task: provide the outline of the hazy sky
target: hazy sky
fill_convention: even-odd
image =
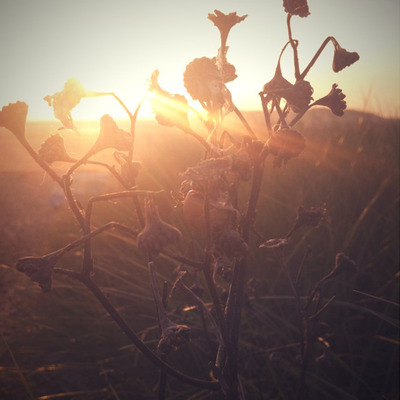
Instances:
[[[53,118],[52,111],[42,99],[46,95],[61,90],[66,80],[73,76],[80,80],[88,90],[115,91],[133,111],[146,88],[146,82],[155,68],[160,70],[160,85],[171,92],[188,95],[183,86],[182,75],[186,65],[196,57],[214,57],[219,47],[219,33],[206,15],[216,9],[226,13],[236,11],[239,15],[248,14],[247,19],[233,28],[228,41],[228,60],[236,66],[238,79],[228,84],[236,104],[241,109],[261,109],[258,93],[266,82],[272,78],[280,50],[287,40],[286,19],[281,0],[168,0],[147,0],[142,2],[131,0],[0,0],[0,51],[1,55],[0,106],[19,100],[29,103],[29,118]],[[293,17],[293,36],[299,40],[300,64],[304,68],[326,36],[335,36],[343,48],[360,53],[360,61],[337,74],[331,70],[333,47],[329,45],[308,77],[315,90],[315,99],[328,93],[333,83],[337,83],[347,96],[348,107],[399,118],[400,68],[400,8],[398,0],[308,0],[311,16],[307,18]],[[111,99],[83,99],[73,112],[74,118],[98,118],[106,112],[118,118],[124,115]],[[290,52],[282,60],[285,77],[293,82]]]

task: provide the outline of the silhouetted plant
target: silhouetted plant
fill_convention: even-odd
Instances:
[[[267,157],[273,158],[273,167],[282,167],[302,153],[307,144],[305,138],[294,126],[312,106],[328,107],[336,116],[342,116],[346,107],[342,90],[334,83],[328,95],[314,101],[312,84],[304,79],[329,41],[334,45],[333,71],[338,72],[359,59],[358,53],[347,52],[333,37],[327,38],[305,69],[301,72],[298,56],[298,41],[292,37],[291,20],[293,16],[307,17],[309,13],[307,1],[283,1],[287,19],[288,41],[279,56],[274,76],[259,93],[266,122],[267,141],[258,137],[235,105],[227,84],[237,78],[236,69],[227,59],[229,30],[247,18],[233,13],[225,14],[217,10],[207,16],[220,31],[221,45],[215,58],[200,56],[188,64],[183,74],[184,84],[190,96],[199,103],[201,110],[193,109],[182,94],[171,94],[160,86],[158,70],[151,74],[148,95],[158,124],[179,129],[196,139],[204,150],[204,159],[181,173],[182,182],[179,197],[185,220],[195,239],[202,244],[204,251],[200,259],[169,249],[179,241],[186,244],[180,229],[162,220],[158,211],[159,193],[136,187],[136,179],[140,171],[140,164],[134,158],[135,125],[142,100],[133,114],[116,94],[88,91],[75,79],[68,80],[63,90],[45,98],[64,128],[77,130],[70,113],[84,97],[113,96],[125,110],[130,120],[130,133],[120,129],[112,117],[105,114],[100,121],[100,132],[96,142],[81,159],[76,160],[69,155],[59,133],[48,138],[37,153],[30,145],[24,135],[28,106],[21,101],[4,107],[0,113],[0,125],[11,131],[34,159],[62,189],[72,213],[81,229],[82,237],[63,248],[41,257],[26,257],[17,261],[16,268],[41,286],[44,292],[51,290],[52,276],[56,273],[79,280],[92,292],[125,334],[164,374],[160,385],[159,400],[165,397],[165,376],[171,375],[187,384],[217,392],[222,399],[245,399],[245,393],[240,381],[239,342],[242,309],[251,286],[251,293],[257,292],[249,255],[249,240],[257,240],[261,251],[272,252],[287,278],[296,306],[300,368],[296,398],[305,398],[307,368],[311,359],[313,342],[317,339],[324,344],[323,336],[314,335],[320,315],[330,306],[334,297],[323,303],[323,284],[341,273],[355,269],[355,263],[340,252],[333,270],[317,282],[305,299],[300,289],[301,274],[310,252],[305,255],[294,278],[286,263],[284,254],[299,229],[316,227],[328,218],[325,207],[299,208],[297,218],[285,238],[267,239],[255,230],[256,211]],[[146,258],[160,329],[160,337],[157,348],[153,351],[136,335],[95,282],[95,270],[91,242],[94,237],[109,229],[116,229],[136,239],[137,246]],[[159,253],[165,253],[185,271],[177,277],[174,289],[191,299],[206,317],[204,321],[211,329],[205,333],[210,341],[214,341],[216,350],[209,362],[212,379],[206,380],[186,375],[168,363],[167,355],[190,345],[190,326],[170,320],[157,285],[156,268],[162,262]],[[120,183],[123,191],[91,197],[84,208],[72,191],[74,173],[80,166],[91,162],[91,157],[107,148],[114,148],[119,169],[100,162]],[[111,222],[93,231],[91,219],[94,202],[131,197],[140,225],[131,227]],[[58,259],[77,246],[83,246],[81,272],[56,267]],[[240,139],[224,130],[224,117],[234,112],[243,124],[245,132]],[[282,53],[291,47],[293,53],[294,77],[293,83],[283,76],[280,64]],[[71,164],[67,172],[61,177],[51,165],[59,161]],[[206,134],[200,134],[191,127],[192,117],[199,119],[204,126]],[[209,297],[204,293],[197,276],[203,274]],[[238,194],[244,187],[248,188],[248,197],[244,201]],[[187,279],[192,283],[191,288],[183,282]],[[321,360],[323,353],[316,357]]]

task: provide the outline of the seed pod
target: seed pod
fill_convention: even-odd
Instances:
[[[52,282],[52,275],[53,269],[56,263],[62,254],[56,252],[40,257],[25,257],[18,260],[15,267],[18,271],[24,273],[34,282],[38,283],[43,292],[48,292],[51,290]]]
[[[267,142],[269,148],[269,152],[275,156],[274,166],[279,167],[282,165],[282,161],[285,165],[288,160],[297,156],[304,150],[305,146],[305,141],[303,136],[297,131],[293,129],[287,128],[283,128],[275,132],[271,138]]]
[[[147,199],[145,202],[145,226],[141,232],[137,235],[137,244],[138,248],[149,255],[158,255],[166,245],[176,243],[182,236],[181,232],[176,228],[169,224],[161,220],[156,206],[153,199]]]

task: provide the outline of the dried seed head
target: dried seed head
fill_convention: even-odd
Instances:
[[[114,148],[121,151],[130,151],[132,144],[132,140],[131,135],[127,132],[118,128],[117,124],[114,120],[110,115],[106,114],[101,117],[100,122],[100,132],[97,140],[93,147],[96,151],[100,151],[107,148]]]
[[[360,57],[358,53],[356,52],[349,52],[345,49],[340,46],[336,41],[335,44],[335,49],[333,63],[332,67],[334,72],[338,72],[358,61]]]
[[[168,325],[162,329],[161,337],[158,343],[158,350],[161,354],[166,355],[173,351],[177,351],[182,346],[190,342],[190,338],[191,330],[189,326],[176,324],[170,321]]]
[[[230,170],[232,166],[232,158],[228,156],[227,157],[215,158],[211,158],[200,162],[197,166],[188,168],[182,175],[185,179],[198,182],[205,181],[209,181],[216,180],[220,179],[222,173],[226,172]]]
[[[205,105],[207,109],[214,111],[219,109],[224,105],[226,96],[224,82],[220,72],[214,61],[212,59],[205,57],[195,59],[187,65],[184,74],[184,85],[188,92],[194,100],[198,100]]]
[[[263,93],[267,95],[271,93],[275,93],[276,91],[288,89],[292,88],[293,86],[290,82],[283,77],[280,65],[280,63],[278,60],[278,64],[276,70],[275,69],[275,74],[271,81],[267,82],[264,86],[263,89]]]
[[[275,156],[274,165],[276,167],[280,167],[282,164],[282,161],[285,165],[290,158],[296,157],[304,150],[305,146],[305,141],[303,136],[297,131],[293,129],[288,128],[284,128],[276,131],[268,141],[267,144],[269,148],[269,152]]]
[[[225,14],[218,10],[214,10],[214,14],[208,13],[208,19],[210,19],[218,29],[220,31],[222,48],[226,46],[227,38],[232,27],[241,22],[248,16],[246,15],[242,16],[238,16],[236,12],[228,13],[230,14]]]
[[[10,131],[19,139],[25,138],[25,128],[26,120],[28,109],[28,105],[24,102],[17,101],[19,102],[9,104],[1,109],[0,114],[0,127],[4,127]]]
[[[195,190],[189,190],[183,202],[183,212],[185,220],[189,227],[194,230],[203,231],[205,230],[205,201],[203,195],[199,192]],[[222,199],[222,196],[221,199],[210,202],[209,219],[210,217],[210,226],[212,230],[221,230],[235,225],[238,217],[238,211],[232,207],[229,202]]]
[[[55,117],[60,120],[64,127],[69,129],[76,130],[76,129],[71,116],[71,110],[79,103],[82,98],[87,96],[87,93],[83,86],[79,81],[74,78],[71,78],[66,82],[62,91],[58,92],[53,95],[49,95],[44,98],[45,101],[47,101],[48,105],[53,107],[53,112]]]
[[[232,162],[231,171],[236,175],[239,180],[246,181],[250,180],[251,176],[251,172],[252,170],[249,156],[245,153],[243,152],[239,152],[233,155],[232,156]]]
[[[292,15],[296,15],[302,17],[306,17],[310,14],[307,2],[307,0],[283,0],[284,11]]]
[[[42,159],[49,164],[51,164],[56,161],[70,162],[74,162],[77,160],[70,156],[67,152],[65,148],[64,141],[60,134],[55,134],[46,139],[42,144],[38,152]]]
[[[46,256],[38,257],[25,257],[18,260],[15,267],[18,271],[24,273],[34,282],[38,283],[43,292],[47,292],[51,290],[52,282],[52,275],[53,269],[60,256],[60,255],[56,253],[52,253]]]
[[[171,94],[161,88],[158,82],[159,70],[154,70],[151,76],[151,83],[149,89],[152,93],[151,102],[151,106],[157,121],[160,125],[169,126],[175,126],[183,128],[189,128],[188,113],[188,103],[185,97],[179,94]]]
[[[288,105],[294,113],[299,113],[303,111],[307,108],[310,103],[312,99],[313,89],[311,85],[308,81],[298,80],[295,84],[290,87],[285,89],[277,90],[273,93],[283,98],[287,101]]]
[[[343,93],[341,89],[339,89],[337,84],[333,84],[331,90],[329,94],[314,102],[314,105],[318,105],[323,106],[330,108],[333,113],[338,116],[343,116],[345,110],[347,106],[345,100],[344,100],[346,96]]]
[[[153,199],[150,198],[145,200],[145,226],[141,232],[137,235],[137,245],[140,250],[150,255],[158,255],[167,245],[176,243],[182,236],[181,232],[176,228],[169,224],[168,224],[161,220],[156,206]]]

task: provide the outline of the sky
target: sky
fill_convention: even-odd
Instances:
[[[152,71],[158,68],[160,85],[169,92],[183,94],[190,99],[183,85],[183,73],[187,64],[196,58],[215,56],[219,47],[219,32],[206,15],[217,9],[225,13],[236,11],[240,15],[248,14],[247,18],[232,29],[228,41],[228,61],[236,66],[238,78],[227,85],[238,108],[242,110],[261,110],[259,95],[263,85],[272,78],[280,51],[287,40],[286,19],[281,0],[148,0],[144,1],[122,0],[0,0],[0,107],[18,100],[29,103],[29,119],[53,119],[52,111],[42,97],[60,91],[69,77],[75,77],[89,90],[115,92],[133,112],[144,93]],[[300,68],[304,68],[327,36],[334,36],[345,50],[359,52],[360,61],[338,73],[332,71],[333,46],[329,44],[307,77],[314,88],[314,99],[322,97],[330,91],[333,83],[337,83],[346,95],[348,108],[390,117],[400,117],[400,45],[400,2],[396,0],[308,0],[310,15],[306,18],[293,17],[292,29],[294,38],[299,40]],[[107,113],[116,118],[125,117],[121,107],[110,97],[84,99],[72,112],[74,119],[96,119]],[[288,80],[294,83],[290,52],[286,52],[282,60],[283,73]],[[150,116],[150,108],[147,104],[143,109],[142,116]]]

